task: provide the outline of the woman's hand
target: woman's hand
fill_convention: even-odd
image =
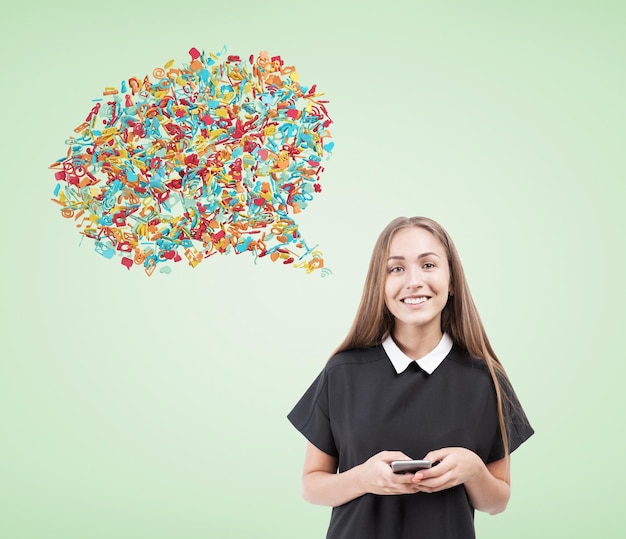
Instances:
[[[478,510],[494,514],[503,511],[507,504],[510,495],[509,478],[509,459],[501,459],[485,465],[477,455],[468,449],[456,447],[440,449],[427,454],[425,458],[439,463],[432,468],[415,473],[399,474],[393,473],[390,466],[391,461],[409,459],[405,453],[398,451],[383,451],[376,454],[363,463],[341,473],[337,473],[337,458],[325,453],[308,442],[302,481],[304,499],[312,503],[334,506],[342,505],[367,493],[382,495],[393,495],[414,494],[418,492],[433,493],[463,484],[473,506]]]
[[[412,478],[417,487],[418,491],[429,493],[437,492],[463,484],[473,507],[478,510],[494,514],[504,511],[510,497],[510,458],[504,458],[485,465],[478,455],[467,449],[458,447],[452,447],[429,452],[424,458],[438,464],[430,469],[417,472]]]
[[[424,458],[438,464],[429,469],[417,472],[412,479],[417,485],[420,491],[429,493],[436,492],[469,482],[479,474],[485,466],[480,457],[470,450],[460,447],[452,447],[429,452]]]
[[[409,473],[403,474],[396,474],[391,469],[390,463],[394,460],[404,460],[412,458],[399,451],[383,451],[374,455],[364,463],[354,468],[356,473],[358,470],[357,478],[363,490],[369,493],[383,495],[414,494],[420,490],[419,485],[413,481],[416,474]]]
[[[342,505],[356,498],[368,493],[387,495],[412,494],[419,491],[419,486],[413,480],[415,474],[393,474],[390,465],[391,461],[409,459],[407,455],[398,451],[383,451],[373,456],[363,463],[341,473],[337,473],[337,458],[327,454],[308,442],[302,480],[302,490],[304,499],[312,503],[333,506]]]

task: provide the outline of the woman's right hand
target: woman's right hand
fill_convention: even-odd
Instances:
[[[410,459],[407,455],[399,451],[383,451],[373,456],[363,463],[341,473],[337,473],[337,458],[325,453],[308,441],[303,471],[302,484],[303,498],[312,503],[331,506],[342,505],[356,498],[368,493],[384,495],[412,494],[421,491],[417,483],[422,477],[419,473],[396,474],[392,472],[390,464],[393,460]]]
[[[357,477],[363,490],[369,493],[380,495],[390,495],[413,494],[419,491],[419,487],[413,480],[417,474],[412,473],[396,474],[391,469],[390,463],[395,460],[404,460],[412,458],[399,451],[382,451],[370,457],[367,461],[353,469],[357,474]]]

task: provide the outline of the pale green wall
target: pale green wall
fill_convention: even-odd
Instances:
[[[506,514],[476,517],[480,538],[622,538],[624,370],[624,257],[625,11],[620,2],[455,1],[451,2],[237,1],[111,2],[18,2],[0,19],[3,83],[1,94],[2,211],[0,416],[0,535],[12,539],[70,539],[323,538],[330,511],[301,501],[298,484],[305,441],[284,418],[348,328],[356,307],[370,251],[378,231],[395,215],[424,214],[438,219],[455,238],[482,318],[538,434],[513,455],[513,497]],[[176,264],[172,274],[147,276],[96,255],[50,202],[55,179],[47,167],[67,151],[64,143],[104,87],[147,72],[171,59],[186,63],[189,47],[215,51],[224,46],[243,57],[266,49],[298,67],[303,83],[317,83],[330,101],[335,148],[322,179],[324,189],[298,221],[309,245],[318,243],[334,275],[323,278],[244,255],[210,259],[193,270]]]

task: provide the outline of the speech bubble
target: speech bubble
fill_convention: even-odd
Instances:
[[[322,276],[330,273],[317,246],[310,247],[302,237],[295,218],[322,190],[320,178],[334,145],[329,128],[332,122],[316,85],[304,86],[295,67],[264,51],[244,59],[222,52],[208,54],[192,47],[189,63],[177,68],[172,59],[143,77],[129,77],[118,86],[105,87],[102,97],[97,98],[86,117],[67,140],[68,154],[51,164],[56,182],[53,201],[60,205],[63,218],[74,221],[81,235],[93,240],[96,252],[108,258],[121,257],[121,263],[130,269],[129,260],[151,276],[157,265],[185,260],[191,267],[216,254],[244,253],[299,268],[309,273],[323,268]]]

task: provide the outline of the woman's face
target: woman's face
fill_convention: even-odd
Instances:
[[[420,227],[413,226],[400,229],[392,238],[387,261],[385,285],[385,304],[395,319],[395,331],[416,330],[420,332],[441,331],[441,313],[447,302],[449,291],[451,293],[449,264],[444,247],[430,232]]]

